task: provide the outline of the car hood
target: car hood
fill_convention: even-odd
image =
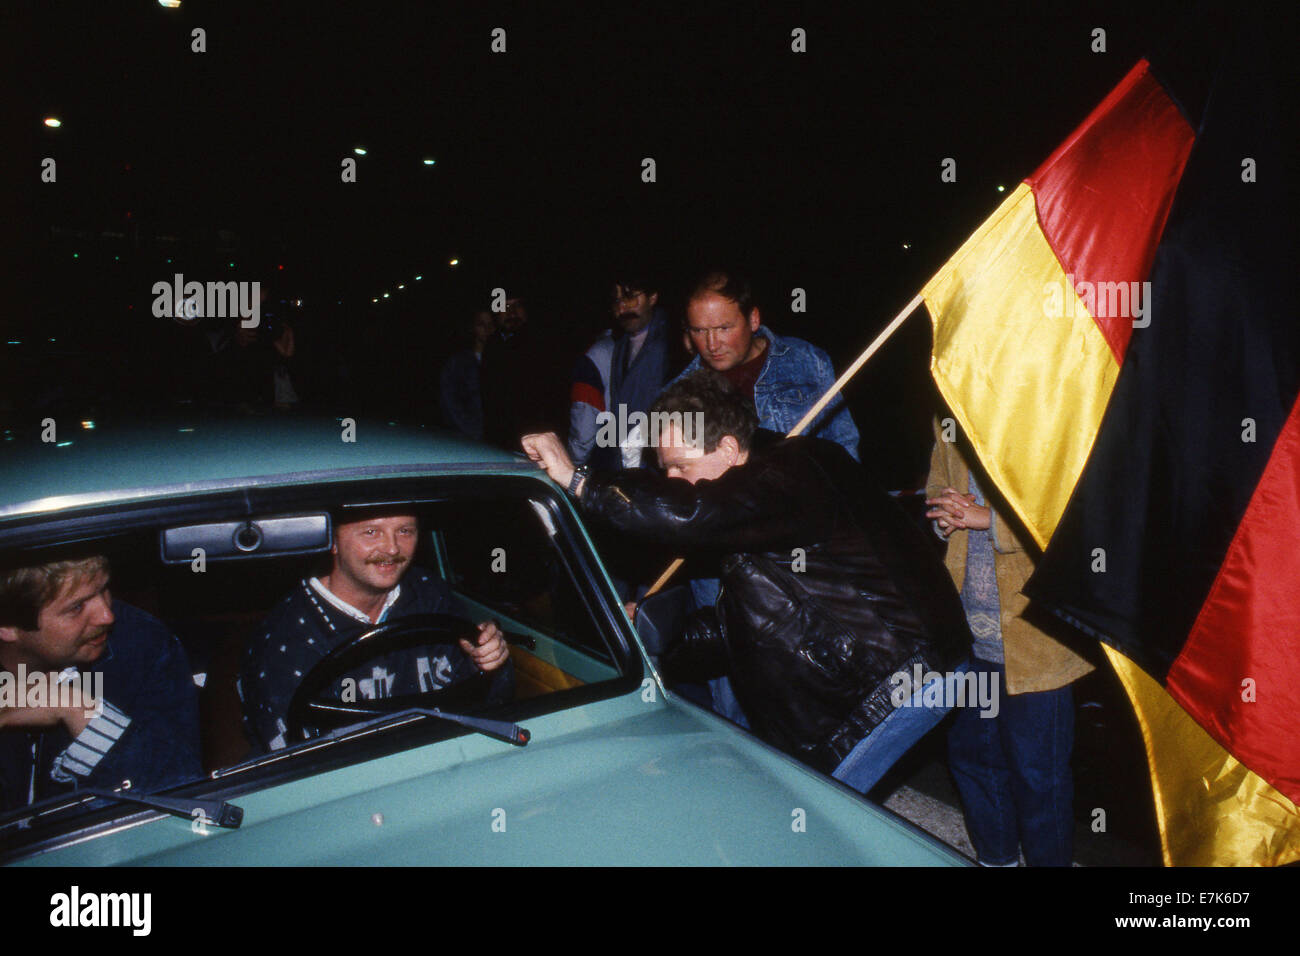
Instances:
[[[581,708],[584,726],[574,726],[575,711],[529,720],[534,742],[519,750],[481,737],[463,737],[235,798],[245,812],[242,829],[196,834],[188,821],[167,817],[28,859],[35,864],[299,865],[950,865],[964,862],[941,844],[851,791],[799,765],[710,714],[678,701],[643,702],[637,694]]]

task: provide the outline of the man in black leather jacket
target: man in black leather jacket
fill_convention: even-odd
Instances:
[[[758,429],[753,407],[716,373],[703,371],[672,384],[653,408],[665,416],[656,449],[667,476],[642,470],[588,476],[574,469],[556,435],[526,435],[523,448],[560,484],[576,494],[584,513],[632,536],[670,544],[688,554],[708,551],[721,558],[722,590],[717,605],[694,613],[681,639],[664,652],[665,677],[697,681],[728,674],[757,736],[864,792],[946,712],[952,701],[903,715],[921,701],[898,693],[904,674],[939,678],[965,666],[971,640],[960,600],[937,554],[925,535],[838,444],[806,436],[787,439]],[[886,719],[902,715],[908,729],[895,730],[886,760],[862,759]],[[703,429],[689,427],[699,413]]]

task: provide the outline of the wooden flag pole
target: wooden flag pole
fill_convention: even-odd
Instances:
[[[861,368],[884,344],[923,302],[922,293],[917,293],[865,350],[844,372],[824,395],[820,398],[785,437],[795,437],[803,431]],[[662,589],[684,563],[684,559],[678,557],[664,571],[641,599],[652,596]]]

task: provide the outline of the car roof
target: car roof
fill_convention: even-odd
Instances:
[[[52,443],[35,436],[5,441],[0,447],[0,518],[170,494],[189,494],[222,488],[307,482],[386,475],[492,472],[540,474],[536,466],[519,456],[442,431],[382,421],[269,417],[259,418],[143,424],[59,423]],[[345,425],[354,423],[353,441],[343,441]]]

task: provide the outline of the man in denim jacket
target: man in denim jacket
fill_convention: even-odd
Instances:
[[[693,287],[686,306],[688,333],[697,355],[678,379],[706,365],[723,374],[743,393],[752,398],[762,427],[785,435],[813,405],[833,384],[836,376],[827,353],[809,343],[793,337],[780,337],[764,326],[747,279],[719,270],[706,273]],[[837,442],[857,461],[859,434],[842,396],[837,396],[803,433]]]
[[[836,377],[827,353],[809,343],[793,337],[780,337],[762,325],[749,281],[741,275],[720,270],[706,272],[691,288],[686,309],[688,335],[697,354],[678,380],[706,365],[725,376],[737,390],[753,399],[760,427],[785,435],[834,383]],[[837,396],[802,433],[837,442],[857,461],[859,434],[842,396]],[[748,725],[725,677],[709,682],[714,710],[743,726]],[[697,608],[715,605],[719,595],[719,581],[715,578],[691,580],[692,597]]]

